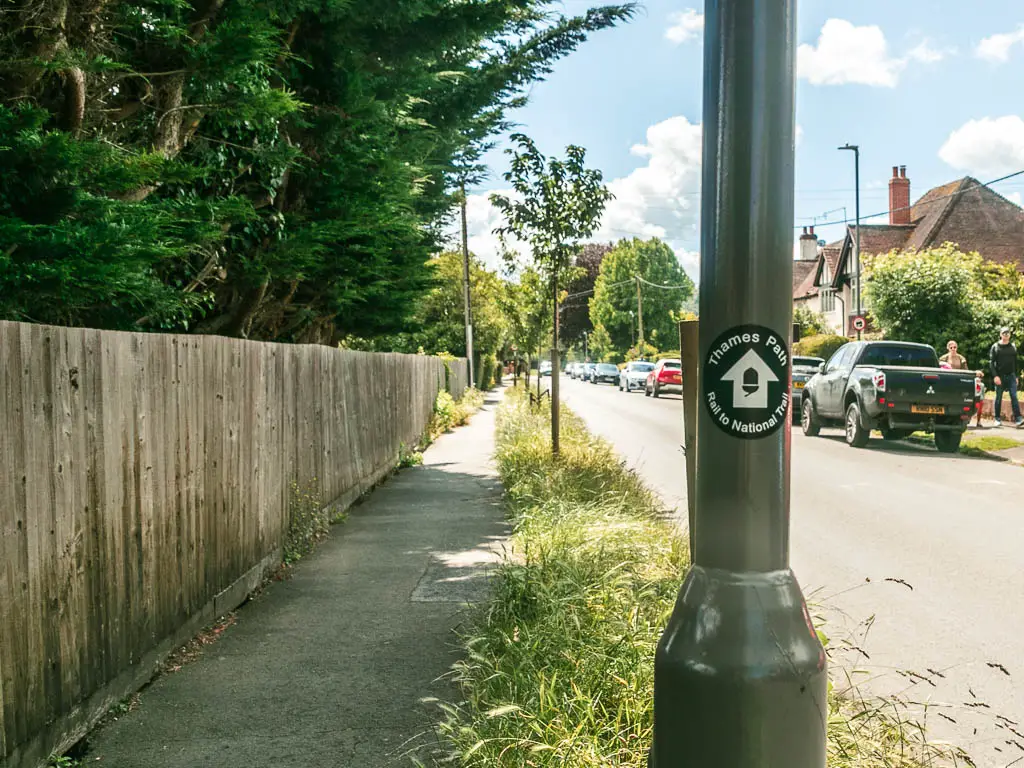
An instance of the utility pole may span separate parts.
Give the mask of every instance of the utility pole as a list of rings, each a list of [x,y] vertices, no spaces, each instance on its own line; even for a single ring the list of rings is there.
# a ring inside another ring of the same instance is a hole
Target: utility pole
[[[634,323],[635,319],[635,315],[633,311],[629,311],[630,319],[631,341],[632,347],[636,348],[635,326]]]
[[[585,329],[583,332],[584,346],[584,362],[589,362],[588,347],[588,333]]]
[[[558,271],[556,262],[552,270],[551,287],[553,306],[553,340],[551,352],[551,375],[552,379],[551,388],[551,426],[552,454],[557,458],[560,448],[559,382],[560,378],[559,353],[559,306],[558,283]]]
[[[643,349],[644,340],[643,325],[642,298],[640,279],[639,275],[635,275],[637,293],[638,315],[638,349]]]
[[[800,587],[789,565],[790,439],[789,396],[795,107],[795,0],[705,0],[702,212],[696,487],[693,562],[655,655],[654,735],[649,764],[653,768],[822,768],[826,762],[827,681],[826,656],[812,625]]]
[[[857,309],[857,317],[862,317],[861,282],[860,253],[860,205],[859,182],[859,146],[848,143],[838,149],[853,151],[855,160],[855,214],[856,226],[854,248],[855,297],[855,301]],[[844,336],[848,333],[848,318],[843,319],[847,327],[844,328]],[[857,339],[861,340],[861,330],[857,329]]]
[[[461,213],[462,235],[463,267],[464,297],[464,311],[466,350],[468,365],[469,382],[471,387],[475,385],[474,372],[473,341],[470,274],[470,259],[468,245],[467,205],[465,184],[464,181],[461,185]]]

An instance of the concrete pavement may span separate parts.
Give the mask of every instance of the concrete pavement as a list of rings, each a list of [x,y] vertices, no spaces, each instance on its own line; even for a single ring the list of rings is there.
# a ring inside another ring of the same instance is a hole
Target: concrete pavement
[[[838,429],[824,430],[820,438],[806,438],[796,428],[792,440],[792,514],[791,559],[794,570],[836,646],[848,640],[866,651],[837,654],[836,671],[860,669],[871,673],[870,691],[877,693],[903,692],[909,698],[936,704],[927,718],[930,734],[968,748],[980,767],[1006,766],[1024,754],[1008,740],[1024,741],[1007,729],[1024,729],[995,719],[998,714],[1024,724],[1024,613],[1018,608],[1024,586],[1024,528],[1019,498],[1024,482],[1023,468],[982,458],[939,454],[934,449],[873,439],[868,449],[849,449]],[[625,460],[678,511],[680,523],[685,526],[685,484],[681,400],[675,394],[656,399],[618,392],[615,387],[571,381],[563,377],[562,398],[594,431],[610,440]]]
[[[410,764],[411,754],[425,760],[439,747],[432,727],[440,717],[436,707],[421,700],[430,696],[457,702],[457,692],[445,676],[457,655],[453,630],[462,618],[465,604],[487,598],[490,576],[507,535],[497,474],[493,466],[494,413],[499,395],[491,394],[469,425],[442,437],[424,455],[424,465],[400,472],[371,494],[319,548],[295,567],[292,579],[271,585],[238,613],[238,621],[195,662],[159,679],[141,694],[141,706],[95,734],[86,761],[113,768],[180,768],[184,766],[275,768],[322,766],[377,768]]]

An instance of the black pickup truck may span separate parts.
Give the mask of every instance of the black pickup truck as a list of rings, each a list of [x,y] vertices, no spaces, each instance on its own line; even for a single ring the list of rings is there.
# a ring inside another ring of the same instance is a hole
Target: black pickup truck
[[[978,389],[972,372],[941,369],[934,349],[927,345],[893,341],[850,342],[839,349],[806,384],[802,399],[801,424],[804,434],[815,437],[823,426],[841,423],[845,428],[846,442],[853,447],[865,447],[873,429],[880,430],[885,440],[900,440],[915,431],[934,432],[935,444],[939,451],[950,453],[956,452],[973,411]]]

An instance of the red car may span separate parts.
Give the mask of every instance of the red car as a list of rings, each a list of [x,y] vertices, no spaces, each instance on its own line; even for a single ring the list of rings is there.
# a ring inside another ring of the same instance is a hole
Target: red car
[[[648,374],[645,385],[645,396],[658,397],[663,391],[681,393],[682,389],[681,374],[681,361],[677,359],[664,359],[657,362],[653,371]]]

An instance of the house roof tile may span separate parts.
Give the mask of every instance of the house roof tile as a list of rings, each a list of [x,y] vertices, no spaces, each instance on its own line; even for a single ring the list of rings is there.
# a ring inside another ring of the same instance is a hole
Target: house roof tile
[[[799,288],[814,271],[817,265],[817,259],[809,260],[795,260],[793,263],[793,277],[792,284],[795,297]]]
[[[972,177],[964,178],[933,188],[911,206],[911,225],[860,225],[860,251],[865,254],[879,254],[898,249],[920,250],[952,242],[965,252],[977,251],[988,260],[1004,263],[1016,262],[1024,272],[1024,210]],[[848,226],[845,239],[822,248],[822,255],[828,264],[832,286],[842,285],[847,261],[851,257],[856,226]],[[820,264],[815,282],[820,285]]]

